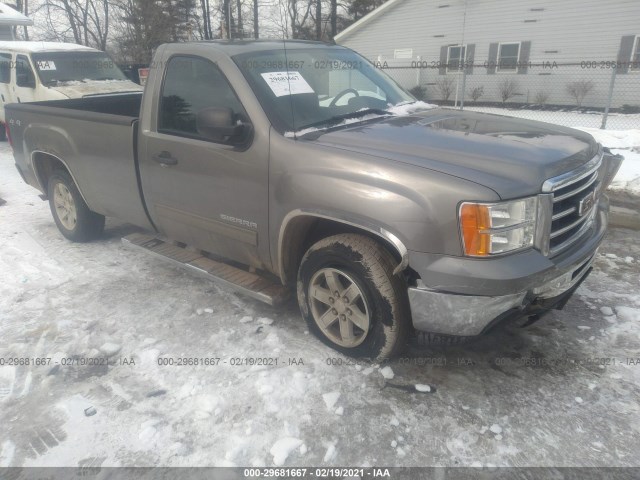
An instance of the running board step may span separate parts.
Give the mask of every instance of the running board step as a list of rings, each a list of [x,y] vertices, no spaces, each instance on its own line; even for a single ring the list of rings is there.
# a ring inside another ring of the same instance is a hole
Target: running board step
[[[176,266],[180,267],[199,276],[273,306],[282,305],[289,297],[289,291],[283,286],[261,276],[203,256],[199,253],[185,249],[149,235],[135,233],[122,238],[123,245],[129,248],[142,251]]]

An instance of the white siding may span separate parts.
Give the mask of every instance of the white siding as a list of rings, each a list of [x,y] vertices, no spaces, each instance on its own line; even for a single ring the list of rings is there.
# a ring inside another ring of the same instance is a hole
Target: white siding
[[[490,43],[531,41],[530,62],[536,64],[546,62],[577,63],[577,67],[546,70],[531,68],[527,74],[499,73],[488,75],[485,68],[476,66],[472,75],[467,76],[467,86],[485,84],[485,91],[495,93],[498,83],[506,75],[514,75],[520,84],[523,95],[533,96],[538,89],[551,89],[549,103],[572,103],[566,93],[566,84],[575,79],[589,78],[597,85],[585,100],[585,105],[600,106],[605,102],[612,70],[599,68],[586,71],[579,63],[589,61],[617,61],[622,35],[640,35],[640,0],[534,0],[528,1],[496,0],[401,0],[384,13],[341,38],[339,43],[354,49],[373,61],[391,59],[396,49],[413,49],[414,56],[430,63],[439,63],[441,47],[454,44],[475,44],[474,65],[482,65],[489,60]],[[640,105],[640,72],[618,74],[615,104],[627,103]],[[438,70],[423,71],[422,82],[428,85],[437,80]],[[465,3],[466,7],[466,25],[463,32]]]

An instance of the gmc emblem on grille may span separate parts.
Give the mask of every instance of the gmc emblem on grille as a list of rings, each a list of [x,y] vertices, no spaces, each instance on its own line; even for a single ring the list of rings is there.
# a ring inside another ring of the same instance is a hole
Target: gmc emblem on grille
[[[578,215],[581,216],[590,211],[593,206],[595,202],[595,192],[591,192],[581,199],[578,205]]]

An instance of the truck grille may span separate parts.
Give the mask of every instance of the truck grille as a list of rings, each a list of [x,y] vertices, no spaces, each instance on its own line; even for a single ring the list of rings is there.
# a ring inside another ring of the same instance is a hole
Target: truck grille
[[[549,241],[549,254],[552,256],[561,252],[580,238],[590,229],[596,216],[598,200],[597,196],[599,192],[598,186],[599,168],[602,162],[598,161],[586,171],[582,171],[574,177],[566,178],[550,188],[553,198],[552,220]]]

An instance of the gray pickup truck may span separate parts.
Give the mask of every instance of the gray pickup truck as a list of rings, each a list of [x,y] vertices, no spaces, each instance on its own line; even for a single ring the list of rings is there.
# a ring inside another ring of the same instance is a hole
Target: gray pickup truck
[[[115,217],[150,231],[123,238],[125,243],[271,304],[284,302],[289,292],[296,292],[300,309],[312,332],[333,348],[352,356],[382,359],[399,353],[412,337],[445,342],[476,336],[511,318],[532,320],[553,308],[561,308],[588,274],[607,225],[608,201],[604,192],[623,160],[604,150],[590,135],[568,128],[499,116],[436,108],[417,101],[372,64],[346,47],[298,41],[222,41],[163,45],[157,50],[143,96],[138,94],[8,105],[5,109],[17,168],[25,181],[45,194],[60,232],[71,241],[88,241],[103,232],[105,215]]]

